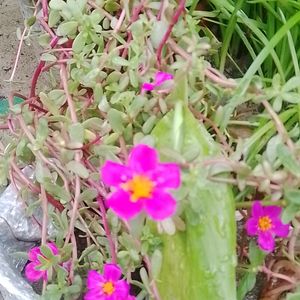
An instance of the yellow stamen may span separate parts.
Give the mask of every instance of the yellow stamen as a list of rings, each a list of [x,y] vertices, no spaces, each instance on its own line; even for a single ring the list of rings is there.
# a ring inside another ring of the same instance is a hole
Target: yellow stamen
[[[270,229],[271,229],[272,225],[272,221],[269,216],[262,216],[264,217],[260,217],[258,221],[258,226],[261,231],[266,231]]]
[[[112,295],[115,290],[114,284],[110,281],[109,281],[105,283],[104,283],[102,287],[103,292],[107,295]]]
[[[154,187],[154,183],[147,176],[141,175],[134,175],[132,179],[121,185],[122,188],[127,191],[130,192],[131,196],[131,201],[134,202],[138,201],[141,198],[151,198]]]

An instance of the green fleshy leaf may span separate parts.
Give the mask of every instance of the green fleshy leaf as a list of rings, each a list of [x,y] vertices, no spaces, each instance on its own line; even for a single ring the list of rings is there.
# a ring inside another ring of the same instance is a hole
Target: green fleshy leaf
[[[122,133],[124,129],[123,120],[123,114],[119,111],[115,109],[111,109],[108,111],[107,118],[112,128],[115,133]]]
[[[57,35],[62,36],[75,34],[77,30],[78,24],[78,22],[76,21],[69,21],[60,24],[57,29]]]
[[[240,279],[239,285],[237,291],[237,299],[239,300],[243,300],[246,294],[253,289],[254,286],[256,281],[256,273],[250,272],[252,273],[245,273],[241,280]]]
[[[300,165],[296,159],[294,157],[290,151],[285,145],[281,144],[280,143],[277,147],[277,154],[279,159],[285,168],[287,169],[296,176],[299,177],[300,177]]]
[[[89,176],[89,172],[87,168],[82,164],[80,162],[74,161],[69,161],[71,162],[67,163],[66,168],[70,171],[82,178],[87,179]]]
[[[61,0],[51,0],[49,3],[50,8],[56,10],[61,10],[65,8],[67,6],[65,1]]]
[[[169,112],[157,125],[152,133],[156,141],[156,146],[162,153],[164,149],[172,149],[182,154],[186,153],[191,149],[196,149],[199,153],[197,160],[200,166],[190,170],[183,185],[187,183],[189,190],[186,206],[182,216],[186,224],[186,229],[171,236],[163,234],[162,262],[161,271],[158,276],[157,283],[162,299],[167,300],[203,299],[216,300],[236,300],[236,287],[235,274],[236,256],[235,252],[236,242],[235,210],[233,196],[230,187],[223,184],[211,182],[206,179],[206,173],[200,163],[204,159],[209,156],[218,154],[219,150],[204,126],[195,119],[189,110],[179,103],[174,111]],[[189,210],[193,214],[188,214]]]
[[[71,199],[71,195],[67,192],[65,188],[58,185],[59,184],[54,184],[48,180],[44,180],[43,184],[47,192],[53,196],[62,203],[64,204],[70,201]]]
[[[250,241],[249,250],[249,257],[251,264],[252,267],[256,267],[262,264],[265,258],[266,254],[266,253],[261,250],[260,249],[253,241]]]

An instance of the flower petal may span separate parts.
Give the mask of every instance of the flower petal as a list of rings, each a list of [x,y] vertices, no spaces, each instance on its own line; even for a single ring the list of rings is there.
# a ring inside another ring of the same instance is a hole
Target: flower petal
[[[38,260],[38,256],[41,255],[40,247],[33,247],[33,248],[29,250],[28,255],[29,260],[32,261],[36,261]]]
[[[119,189],[110,196],[111,197],[106,200],[107,205],[121,218],[127,220],[134,217],[135,216],[141,211],[143,206],[143,202],[141,200],[134,202],[130,201],[130,197],[129,193],[128,193],[123,190]]]
[[[260,205],[260,201],[254,201],[253,205],[252,206],[252,216],[256,218],[257,218],[263,215],[264,214],[264,210],[261,204]]]
[[[264,214],[269,216],[269,217],[273,219],[274,218],[276,218],[280,216],[282,209],[281,207],[277,206],[268,206],[264,207]]]
[[[157,72],[155,76],[155,80],[154,85],[157,86],[158,86],[164,83],[165,81],[173,79],[173,75],[171,74],[159,71],[160,72]]]
[[[148,83],[143,83],[142,88],[142,90],[151,91],[154,89],[154,84]]]
[[[247,234],[250,236],[253,236],[257,234],[258,230],[258,226],[257,219],[255,218],[251,218],[247,220],[246,225]]]
[[[115,290],[113,294],[110,296],[113,296],[111,300],[120,300],[122,299],[127,300],[129,295],[129,284],[124,280],[120,280],[115,283]]]
[[[282,220],[275,220],[271,223],[273,224],[272,232],[273,230],[274,234],[280,237],[287,237],[289,233],[289,229],[290,225],[288,224],[284,224],[280,221]]]
[[[265,232],[260,232],[258,238],[258,244],[262,250],[270,252],[274,250],[275,244],[274,238],[269,230]]]
[[[100,171],[101,173],[102,181],[106,184],[110,186],[117,186],[131,178],[131,173],[128,167],[112,161],[107,161],[103,166]]]
[[[145,199],[144,205],[146,211],[152,219],[157,220],[159,221],[167,218],[171,216],[175,213],[176,209],[176,202],[174,198],[169,194],[161,191],[154,191],[153,195],[151,199]]]
[[[180,185],[181,180],[180,177],[180,170],[179,166],[175,163],[160,163],[152,174],[152,180],[156,182],[156,187],[159,188],[178,188]]]
[[[106,298],[103,294],[102,292],[101,294],[101,290],[99,287],[88,291],[85,295],[84,298],[84,300],[106,300]]]
[[[139,144],[133,148],[129,156],[129,165],[132,170],[138,173],[142,173],[154,170],[157,166],[158,160],[157,155],[157,151],[154,149],[148,146],[143,144]]]
[[[105,264],[104,266],[103,275],[106,281],[114,281],[112,282],[118,281],[122,274],[121,270],[119,266],[115,264]]]
[[[99,283],[101,283],[105,282],[105,280],[104,276],[100,274],[96,271],[95,270],[91,270],[88,272],[87,281],[87,287],[90,289],[98,288],[99,287]]]
[[[32,282],[37,281],[43,277],[45,275],[46,271],[38,270],[34,269],[36,268],[38,264],[33,262],[31,263],[29,263],[25,268],[25,275],[28,280]]]
[[[55,243],[51,242],[50,242],[48,243],[47,244],[47,245],[50,249],[52,251],[53,255],[58,255],[59,252],[57,247]]]

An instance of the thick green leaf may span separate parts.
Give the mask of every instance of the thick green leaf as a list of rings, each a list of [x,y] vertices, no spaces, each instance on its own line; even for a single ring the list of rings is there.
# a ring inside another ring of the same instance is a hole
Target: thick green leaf
[[[51,62],[55,62],[57,59],[55,55],[48,53],[44,53],[41,55],[41,59],[42,61]]]
[[[108,111],[107,118],[114,132],[118,133],[122,133],[124,129],[123,120],[123,116],[121,112],[115,109],[111,109]]]
[[[87,168],[81,163],[73,160],[73,161],[68,162],[66,166],[67,169],[80,177],[86,179],[89,177],[89,172]]]
[[[250,241],[249,250],[249,257],[251,264],[252,267],[256,267],[262,264],[266,255],[266,253],[261,250],[253,241]]]
[[[296,215],[300,210],[300,205],[294,204],[295,203],[292,203],[288,204],[284,209],[281,218],[283,223],[287,224],[287,223],[291,222]]]
[[[76,21],[69,21],[60,24],[57,29],[57,35],[62,36],[75,34],[77,30],[78,24],[78,22]]]
[[[169,24],[166,21],[162,20],[154,23],[151,34],[150,38],[153,46],[156,50],[158,48],[160,43],[166,32]]]
[[[82,124],[78,123],[75,123],[70,125],[68,130],[70,135],[70,141],[72,142],[83,143],[84,139],[84,129]]]
[[[39,120],[37,128],[36,137],[37,142],[41,145],[43,145],[44,142],[48,136],[49,132],[48,123],[47,119],[43,117],[42,116]]]
[[[287,203],[292,203],[298,205],[300,205],[300,190],[294,189],[285,189],[284,194],[285,199],[289,202]]]
[[[77,36],[73,42],[72,47],[73,51],[76,53],[80,53],[83,49],[86,43],[87,38],[87,34],[86,36],[85,32],[80,32]]]
[[[129,64],[129,62],[125,59],[121,57],[118,56],[114,56],[112,59],[112,63],[118,66],[128,66]]]
[[[59,184],[54,184],[48,180],[44,180],[43,184],[47,192],[53,196],[62,203],[64,204],[70,201],[71,199],[71,195],[67,192],[65,188],[58,185]]]
[[[163,241],[161,270],[157,282],[162,299],[167,300],[205,299],[214,300],[236,300],[235,266],[236,262],[235,248],[236,244],[235,235],[235,214],[234,201],[230,187],[223,184],[210,182],[206,178],[206,171],[201,165],[201,161],[207,157],[218,153],[218,148],[202,124],[197,121],[190,112],[179,103],[174,111],[169,112],[157,125],[152,133],[156,140],[156,146],[163,154],[168,149],[177,151],[183,155],[193,149],[198,150],[197,167],[193,168],[184,176],[185,180],[182,184],[188,186],[189,192],[182,216],[186,224],[186,229],[171,236],[166,235],[162,237]]]
[[[241,280],[240,279],[239,285],[237,291],[237,299],[240,300],[244,300],[244,298],[247,293],[248,292],[253,289],[254,286],[256,281],[256,273],[250,272],[252,273],[245,273]]]
[[[291,293],[287,294],[286,300],[299,300],[300,298],[300,293],[299,289],[296,293],[292,293],[291,295]]]
[[[290,151],[285,145],[281,144],[280,143],[277,147],[277,154],[279,159],[285,168],[287,169],[296,176],[299,177],[300,177],[300,165],[296,159],[294,157]]]
[[[49,3],[50,8],[54,9],[55,10],[61,10],[66,7],[66,2],[62,0],[51,0]]]

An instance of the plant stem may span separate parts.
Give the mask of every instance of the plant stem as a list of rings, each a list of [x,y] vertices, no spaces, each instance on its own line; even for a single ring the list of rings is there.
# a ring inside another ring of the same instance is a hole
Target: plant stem
[[[41,239],[42,245],[45,245],[47,240],[47,233],[48,215],[48,202],[45,189],[42,185],[41,187],[41,198],[43,215],[42,226],[42,234]]]
[[[265,206],[277,205],[278,206],[286,206],[286,201],[284,200],[273,201],[271,200],[263,200],[259,202]],[[253,201],[242,201],[244,202],[239,202],[235,203],[235,205],[236,209],[245,208],[251,208],[253,204]]]
[[[283,274],[277,273],[274,272],[269,269],[265,266],[262,266],[258,268],[259,271],[271,276],[277,278],[284,280],[292,284],[295,284],[296,282],[296,281],[292,279],[288,276]]]
[[[178,21],[179,18],[181,14],[184,10],[185,6],[185,0],[180,0],[180,2],[177,9],[174,14],[167,30],[162,39],[156,52],[157,61],[157,65],[160,70],[161,66],[161,62],[162,50],[168,39],[171,33],[174,26]]]
[[[116,264],[117,262],[117,258],[115,244],[112,238],[108,222],[106,216],[106,211],[102,197],[98,196],[97,199],[100,209],[102,217],[103,226],[106,233],[106,236],[108,240],[109,244],[112,263]]]
[[[38,79],[45,65],[45,61],[40,61],[40,62],[33,75],[31,82],[30,95],[29,97],[31,98],[36,96],[35,91]],[[55,46],[58,42],[59,38],[57,36],[51,40],[50,45],[51,48],[55,47]]]
[[[68,233],[65,240],[65,245],[68,243],[72,235],[74,235],[74,228],[77,215],[77,212],[79,204],[79,198],[81,189],[80,186],[80,178],[76,173],[75,178],[75,188],[73,204]],[[68,88],[67,77],[67,72],[66,67],[63,63],[61,66],[60,72],[60,76],[62,81],[62,83],[67,100],[68,106],[69,109],[72,122],[74,124],[78,122],[76,111],[73,100],[69,92]],[[81,158],[80,157],[80,153],[79,151],[75,151],[75,153],[74,158],[76,162],[80,162]],[[74,260],[72,258],[72,264],[74,264]]]

